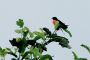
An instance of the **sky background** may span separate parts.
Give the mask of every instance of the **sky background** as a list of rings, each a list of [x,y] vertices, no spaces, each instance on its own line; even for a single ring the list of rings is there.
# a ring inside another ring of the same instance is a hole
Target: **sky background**
[[[89,28],[90,24],[90,0],[0,0],[0,46],[5,47],[11,47],[10,43],[9,42],[10,38],[11,40],[12,38],[17,36],[17,34],[15,34],[14,30],[18,28],[19,27],[17,27],[15,22],[20,18],[24,20],[25,21],[25,25],[29,27],[32,31],[37,30],[41,27],[47,27],[52,31],[54,30],[53,27],[51,18],[54,16],[58,17],[61,20],[68,25],[69,25],[69,28],[68,28],[71,32],[73,36],[71,39],[67,34],[63,35],[66,36],[68,39],[69,37],[70,44],[72,47],[72,49],[69,49],[63,48],[56,43],[52,43],[47,46],[48,48],[47,54],[48,53],[52,55],[54,60],[73,60],[72,50],[73,51],[75,51],[79,57],[84,57],[89,59],[87,60],[90,60],[90,54],[83,48],[79,46],[82,44],[82,43],[88,45],[90,48],[90,26]],[[7,55],[6,60],[10,60],[10,56],[8,56]],[[62,32],[58,31],[59,36],[60,34],[62,35],[64,34]]]

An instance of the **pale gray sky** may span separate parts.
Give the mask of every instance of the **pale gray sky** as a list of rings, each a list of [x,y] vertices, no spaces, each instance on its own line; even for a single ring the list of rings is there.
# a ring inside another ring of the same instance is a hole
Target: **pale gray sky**
[[[90,27],[89,29],[90,21],[90,0],[0,0],[0,46],[5,47],[9,47],[11,46],[9,42],[9,39],[13,39],[11,38],[16,37],[16,35],[14,31],[14,30],[18,28],[19,27],[17,27],[15,22],[20,18],[24,19],[25,23],[25,25],[31,28],[31,30],[38,30],[39,27],[45,27],[45,26],[49,28],[50,28],[51,31],[53,31],[53,26],[51,22],[51,18],[54,16],[58,17],[61,20],[65,23],[69,25],[69,29],[72,33],[73,37],[71,39],[66,33],[66,35],[69,39],[70,40],[70,44],[73,48],[70,50],[65,48],[61,48],[59,45],[59,48],[57,43],[51,43],[51,44],[46,47],[48,47],[48,51],[47,53],[51,54],[53,56],[54,60],[73,60],[72,50],[76,52],[80,57],[85,57],[89,59],[87,60],[90,60],[90,54],[83,48],[79,46],[82,44],[82,43],[87,45],[90,46]],[[10,60],[10,57],[6,57],[6,60]],[[63,35],[61,31],[60,33],[62,35]]]

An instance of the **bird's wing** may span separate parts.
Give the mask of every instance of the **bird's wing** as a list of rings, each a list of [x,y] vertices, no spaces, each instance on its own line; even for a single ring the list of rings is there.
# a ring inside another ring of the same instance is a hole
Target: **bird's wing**
[[[59,20],[58,20],[61,25],[62,29],[67,29],[68,27],[69,26],[65,25],[65,23],[64,23]]]

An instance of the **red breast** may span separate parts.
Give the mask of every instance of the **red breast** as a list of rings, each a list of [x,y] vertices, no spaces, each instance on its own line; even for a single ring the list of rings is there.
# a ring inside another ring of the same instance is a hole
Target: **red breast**
[[[53,24],[55,25],[56,20],[53,20]]]

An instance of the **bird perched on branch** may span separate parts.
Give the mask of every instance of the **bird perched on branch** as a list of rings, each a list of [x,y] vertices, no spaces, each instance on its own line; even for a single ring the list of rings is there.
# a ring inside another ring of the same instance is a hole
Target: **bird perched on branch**
[[[54,33],[57,33],[55,32],[59,30],[59,29],[63,30],[69,34],[70,36],[71,37],[72,37],[71,33],[67,30],[68,26],[69,25],[67,25],[62,22],[56,17],[52,17],[53,23],[55,29]]]

